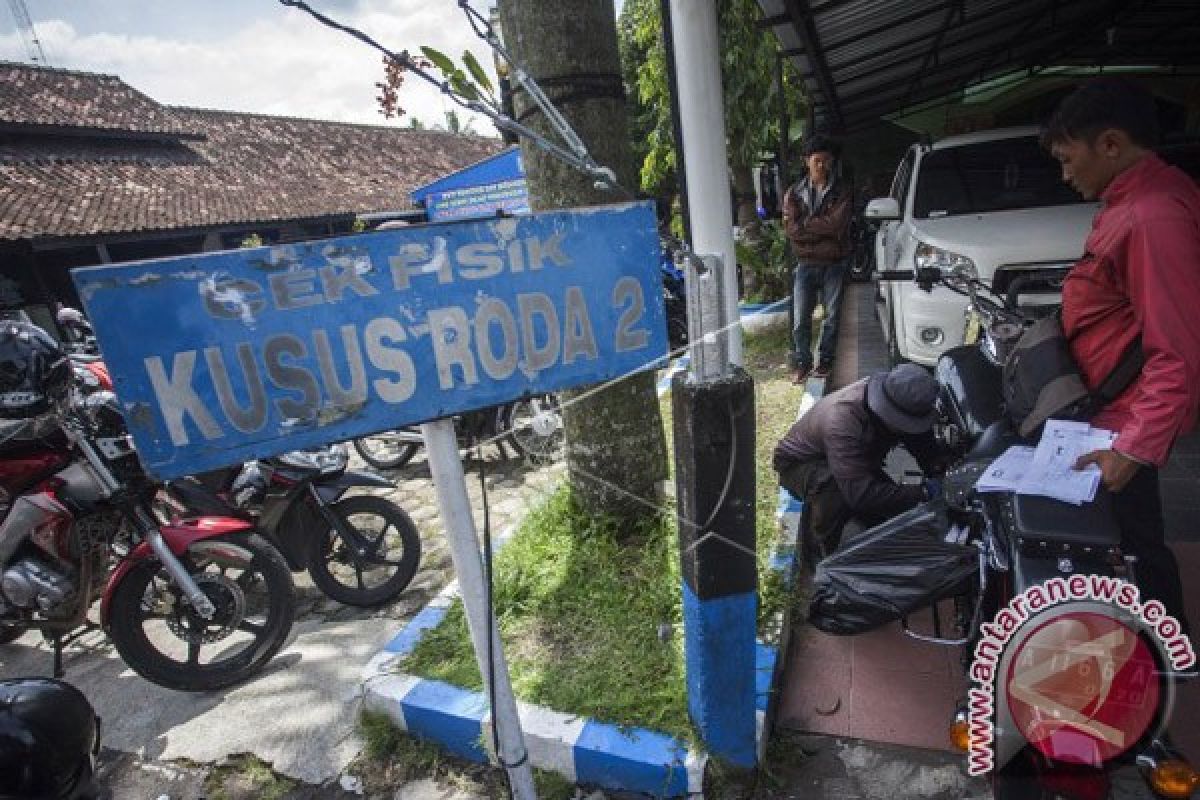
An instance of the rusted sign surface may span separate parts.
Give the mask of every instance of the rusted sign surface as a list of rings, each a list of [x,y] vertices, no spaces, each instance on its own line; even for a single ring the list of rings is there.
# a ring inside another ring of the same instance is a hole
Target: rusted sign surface
[[[654,364],[666,351],[655,217],[650,203],[638,203],[481,221],[422,226],[308,242],[75,270],[73,276],[94,327],[142,460],[151,473],[166,479],[290,450],[333,442],[496,404],[522,396],[607,380]]]

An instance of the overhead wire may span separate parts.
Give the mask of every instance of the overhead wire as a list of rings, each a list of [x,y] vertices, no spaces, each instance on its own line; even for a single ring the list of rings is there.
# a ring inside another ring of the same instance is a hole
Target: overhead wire
[[[324,25],[347,34],[381,53],[390,60],[432,85],[464,109],[483,115],[500,129],[528,139],[540,148],[593,178],[598,186],[616,191],[631,199],[635,194],[619,184],[612,169],[596,164],[582,141],[525,70],[508,55],[491,25],[463,0],[458,4],[465,10],[474,30],[506,59],[521,84],[543,111],[558,135],[567,143],[566,147],[552,141],[526,125],[505,115],[491,98],[484,102],[482,96],[471,98],[454,89],[448,80],[439,80],[405,50],[397,52],[386,47],[361,30],[337,21],[313,8],[304,0],[278,0],[282,5],[295,8],[305,12]]]

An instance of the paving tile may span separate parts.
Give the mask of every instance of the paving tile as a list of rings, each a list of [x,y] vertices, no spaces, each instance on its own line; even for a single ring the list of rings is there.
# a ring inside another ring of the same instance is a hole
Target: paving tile
[[[818,657],[815,651],[794,645],[789,656],[787,678],[779,708],[779,724],[787,728],[841,736],[850,735],[848,708],[851,682],[850,662]]]
[[[801,659],[805,662],[812,661],[839,663],[848,666],[851,662],[855,637],[851,636],[837,636],[825,633],[807,624],[799,624],[794,628],[791,649],[793,657]]]
[[[861,670],[856,665],[850,692],[849,735],[870,741],[940,750],[950,750],[947,734],[956,706],[956,701],[962,695],[961,680],[938,674],[923,674],[905,670],[893,670],[871,667]]]
[[[904,634],[898,622],[869,633],[853,637],[853,662],[856,668],[875,666],[893,670],[905,669],[920,674],[939,675],[949,677],[957,669],[959,649],[920,642]],[[932,625],[927,614],[913,619],[914,630],[932,633]]]

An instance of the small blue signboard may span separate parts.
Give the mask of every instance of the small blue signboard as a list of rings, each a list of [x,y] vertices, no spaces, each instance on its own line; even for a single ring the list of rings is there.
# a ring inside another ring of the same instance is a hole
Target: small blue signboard
[[[93,324],[143,464],[152,475],[166,479],[292,450],[344,440],[542,393],[614,378],[654,365],[666,352],[664,314],[658,272],[659,244],[652,204],[635,203],[489,220],[422,226],[301,243],[74,270],[73,277]]]
[[[414,190],[411,195],[414,202],[424,205],[429,221],[447,221],[457,219],[473,219],[494,216],[498,210],[510,214],[529,214],[530,210],[527,186],[519,148],[515,146]]]

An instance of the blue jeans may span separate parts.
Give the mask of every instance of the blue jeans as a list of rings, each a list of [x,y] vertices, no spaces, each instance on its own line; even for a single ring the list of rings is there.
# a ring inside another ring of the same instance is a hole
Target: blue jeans
[[[829,264],[814,264],[798,263],[794,269],[793,308],[794,312],[792,367],[806,370],[812,367],[812,317],[820,295],[825,308],[825,314],[818,346],[818,365],[829,366],[833,361],[840,318],[840,309],[847,266],[845,261]]]

